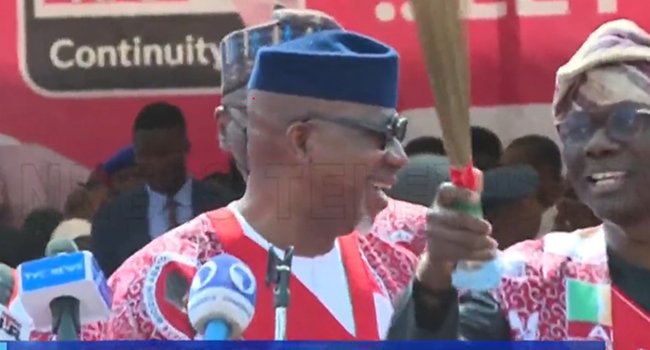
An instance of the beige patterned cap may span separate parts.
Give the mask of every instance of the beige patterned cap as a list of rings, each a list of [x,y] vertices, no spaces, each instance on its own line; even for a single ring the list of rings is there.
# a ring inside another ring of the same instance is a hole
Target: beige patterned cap
[[[650,76],[648,68],[650,63],[650,35],[633,22],[624,18],[606,23],[593,32],[569,61],[557,70],[555,91],[553,99],[553,114],[556,124],[563,120],[568,110],[574,106],[576,99],[581,101],[580,105],[601,104],[605,101],[613,100],[621,96],[629,96],[636,99],[640,98],[639,94],[645,94],[650,100]],[[588,85],[584,90],[580,85]]]
[[[222,40],[220,45],[222,70],[221,75],[222,79],[221,84],[222,95],[226,94],[246,86],[250,77],[256,55],[260,48],[273,45],[292,40],[316,32],[325,30],[342,29],[334,18],[320,11],[296,9],[278,9],[273,12],[273,20],[270,22],[236,31],[229,34]]]

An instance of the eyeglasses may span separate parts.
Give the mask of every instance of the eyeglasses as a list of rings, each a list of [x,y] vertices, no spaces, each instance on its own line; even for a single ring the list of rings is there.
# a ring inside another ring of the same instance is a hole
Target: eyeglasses
[[[575,145],[587,143],[599,129],[604,127],[607,135],[610,139],[619,142],[629,142],[638,136],[641,133],[646,130],[650,114],[650,108],[637,106],[621,106],[610,109],[603,113],[596,113],[585,111],[574,111],[569,113],[564,121],[558,125],[558,131],[560,138],[565,145]]]
[[[311,114],[300,121],[305,122],[312,120],[318,120],[333,123],[345,127],[371,133],[377,136],[381,139],[380,149],[385,149],[394,139],[401,143],[405,139],[408,123],[408,119],[395,113],[387,117],[383,123],[375,124],[359,120],[355,118],[347,117],[329,117],[316,114]]]

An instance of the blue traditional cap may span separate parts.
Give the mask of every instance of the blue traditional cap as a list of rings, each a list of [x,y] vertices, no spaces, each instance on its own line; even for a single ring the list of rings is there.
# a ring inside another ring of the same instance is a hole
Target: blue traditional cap
[[[329,30],[312,34],[298,39],[260,50],[249,83],[249,90],[254,90],[334,101],[344,101],[388,108],[396,108],[397,104],[399,57],[394,49],[372,38],[353,32],[341,30]]]
[[[233,32],[228,35],[220,43],[221,61],[221,84],[222,94],[227,94],[247,85],[257,53],[260,48],[277,44],[295,39],[305,35],[324,30],[338,29],[342,28],[332,17],[322,12],[312,10],[278,9],[273,12],[273,18],[271,22]]]
[[[128,146],[121,149],[104,163],[97,165],[91,172],[85,183],[79,183],[79,185],[88,189],[91,189],[99,185],[103,184],[110,187],[112,182],[111,178],[113,175],[121,170],[128,168],[135,165],[134,151],[133,146]]]
[[[119,171],[132,166],[135,165],[134,155],[134,151],[133,146],[127,146],[120,150],[115,154],[108,160],[103,164],[103,169],[109,176],[114,174]]]

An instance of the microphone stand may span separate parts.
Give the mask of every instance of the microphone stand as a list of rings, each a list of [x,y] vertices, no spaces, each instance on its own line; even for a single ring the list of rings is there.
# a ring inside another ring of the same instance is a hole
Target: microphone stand
[[[53,331],[57,336],[57,341],[79,341],[80,327],[79,313],[80,303],[78,299],[71,297],[60,297],[53,300],[50,304],[50,309],[52,314],[53,324]]]
[[[274,290],[275,324],[275,340],[285,341],[286,339],[287,309],[289,305],[290,294],[289,285],[294,248],[291,245],[284,253],[284,259],[279,259],[275,253],[272,246],[269,250],[269,258],[267,266],[266,284],[268,288],[273,284]]]

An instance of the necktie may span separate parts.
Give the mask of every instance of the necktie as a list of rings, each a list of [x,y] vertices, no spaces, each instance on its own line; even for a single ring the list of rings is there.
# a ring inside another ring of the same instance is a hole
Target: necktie
[[[179,225],[177,216],[178,202],[172,197],[168,197],[167,199],[167,203],[166,207],[168,212],[169,224],[169,230],[173,229]]]

